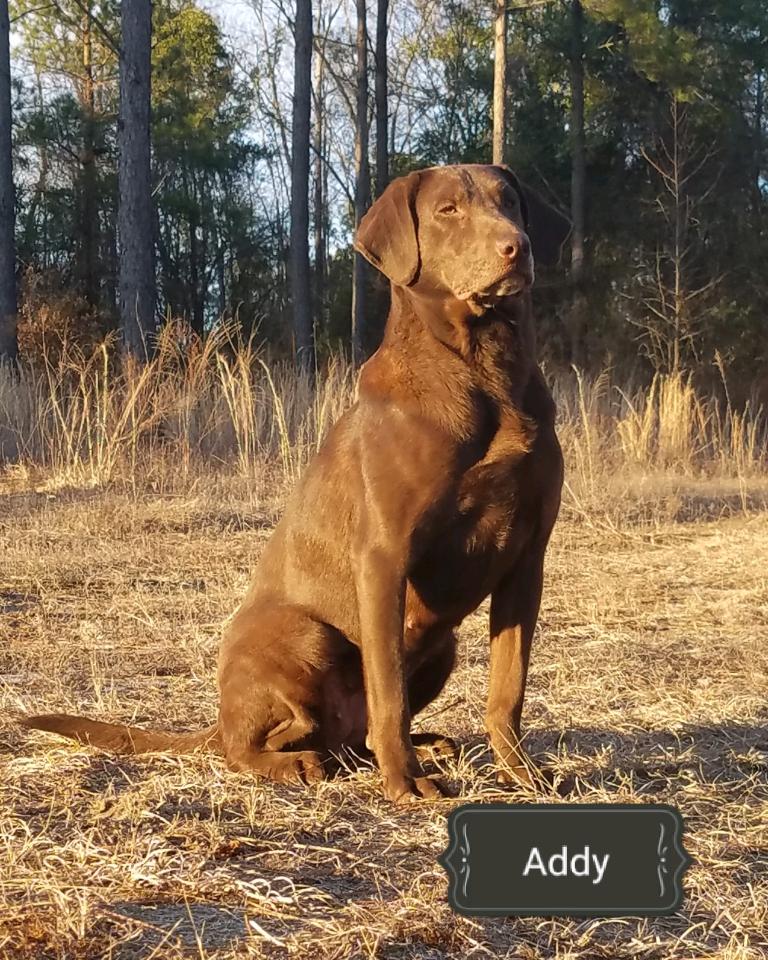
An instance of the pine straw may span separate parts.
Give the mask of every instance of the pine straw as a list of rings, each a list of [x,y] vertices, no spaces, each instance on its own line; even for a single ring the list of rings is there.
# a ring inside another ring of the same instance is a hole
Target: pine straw
[[[768,945],[768,513],[632,527],[566,512],[554,540],[525,716],[531,752],[560,776],[577,778],[570,802],[666,802],[680,807],[687,824],[686,844],[696,863],[686,874],[684,907],[678,915],[662,919],[470,920],[453,915],[446,903],[447,878],[435,860],[446,844],[445,819],[455,800],[400,811],[381,799],[375,771],[364,770],[310,789],[279,787],[228,773],[218,760],[205,757],[112,758],[39,734],[22,734],[9,719],[15,709],[83,710],[105,718],[194,728],[215,717],[214,658],[222,626],[235,607],[279,507],[258,487],[220,479],[181,495],[137,496],[110,490],[4,493],[0,523],[0,693],[2,701],[0,804],[0,958],[420,957],[717,958],[733,960],[764,957]],[[529,801],[532,794],[496,791],[480,729],[487,676],[486,610],[463,625],[460,664],[449,686],[419,725],[457,736],[466,751],[460,762],[446,764],[445,774],[465,800]]]

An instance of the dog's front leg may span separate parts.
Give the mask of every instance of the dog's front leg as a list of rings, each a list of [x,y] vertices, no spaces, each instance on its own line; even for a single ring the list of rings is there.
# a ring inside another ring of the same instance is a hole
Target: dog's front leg
[[[361,634],[361,648],[368,715],[368,742],[375,755],[381,771],[386,797],[398,803],[418,797],[435,798],[443,793],[436,782],[425,777],[415,754],[410,733],[411,722],[404,665],[403,634],[405,583],[404,563],[392,548],[367,545],[357,552],[355,567]]]
[[[528,784],[532,783],[535,768],[522,747],[521,736],[521,719],[531,647],[540,605],[543,577],[543,550],[540,556],[524,558],[516,570],[494,590],[491,600],[490,631],[491,637],[489,690],[486,714],[486,726],[499,767],[499,780],[507,782],[516,780]]]

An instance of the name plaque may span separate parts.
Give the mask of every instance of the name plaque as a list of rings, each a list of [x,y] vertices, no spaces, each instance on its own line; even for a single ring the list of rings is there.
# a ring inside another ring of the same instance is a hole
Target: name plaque
[[[683,846],[683,822],[679,811],[667,805],[488,804],[462,804],[448,816],[449,847],[438,859],[449,875],[449,901],[454,910],[469,915],[568,916],[648,916],[670,914],[679,909],[683,897],[681,877],[691,860]]]

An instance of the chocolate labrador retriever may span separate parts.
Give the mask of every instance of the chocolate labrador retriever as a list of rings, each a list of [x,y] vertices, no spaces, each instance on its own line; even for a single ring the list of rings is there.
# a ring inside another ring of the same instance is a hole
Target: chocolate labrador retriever
[[[219,664],[220,711],[217,725],[196,734],[162,733],[61,715],[28,717],[23,723],[117,752],[187,751],[204,745],[223,754],[230,768],[280,780],[316,780],[326,775],[328,758],[345,748],[374,750],[387,796],[394,801],[441,795],[439,782],[424,776],[416,751],[422,738],[411,737],[411,718],[437,697],[455,665],[455,627],[490,594],[490,682],[485,722],[502,777],[530,781],[529,764],[521,745],[520,723],[531,644],[539,609],[545,549],[558,512],[562,479],[561,451],[554,430],[554,404],[536,363],[530,293],[536,261],[555,261],[570,223],[520,183],[506,166],[464,165],[419,171],[393,181],[361,221],[354,246],[391,281],[392,304],[382,345],[360,372],[358,401],[335,425],[299,483],[256,568],[253,583],[222,641]]]

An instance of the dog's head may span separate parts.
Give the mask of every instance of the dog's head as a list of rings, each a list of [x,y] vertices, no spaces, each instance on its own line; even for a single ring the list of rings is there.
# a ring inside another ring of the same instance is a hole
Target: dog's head
[[[521,293],[533,284],[535,263],[554,264],[571,227],[569,221],[545,202],[537,193],[522,185],[507,166],[474,164],[431,168],[394,180],[363,217],[355,238],[355,248],[395,284],[412,288],[417,292],[450,295],[467,303],[474,314],[480,314],[503,298]]]

